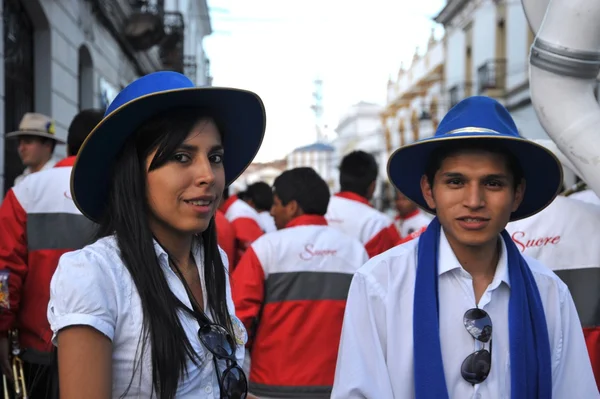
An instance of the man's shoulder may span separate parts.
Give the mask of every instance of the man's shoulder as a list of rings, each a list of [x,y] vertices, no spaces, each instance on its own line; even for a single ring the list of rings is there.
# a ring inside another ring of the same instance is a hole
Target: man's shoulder
[[[566,291],[568,291],[568,287],[550,268],[540,261],[524,254],[523,256],[536,281],[539,290],[556,290],[562,294]]]
[[[396,246],[372,258],[363,265],[356,273],[373,284],[389,287],[389,289],[401,289],[407,285],[414,286],[414,279],[416,275],[416,268],[418,245],[419,240],[418,238],[401,245]]]

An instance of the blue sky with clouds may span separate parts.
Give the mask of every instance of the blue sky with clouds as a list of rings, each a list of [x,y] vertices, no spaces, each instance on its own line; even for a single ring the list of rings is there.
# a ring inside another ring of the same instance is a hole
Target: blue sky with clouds
[[[372,0],[368,1],[346,0],[307,0],[300,2],[276,0],[209,0],[213,34],[205,39],[204,46],[211,63],[213,85],[238,87],[255,91],[264,99],[267,115],[267,134],[256,161],[266,161],[282,158],[296,147],[315,141],[314,117],[311,109],[314,78],[319,77],[323,80],[324,122],[334,128],[347,107],[361,101],[385,104],[387,77],[396,74],[401,62],[410,63],[416,47],[425,47],[431,31],[436,25],[431,19],[445,5],[445,0]],[[440,37],[443,31],[438,25],[435,36]]]

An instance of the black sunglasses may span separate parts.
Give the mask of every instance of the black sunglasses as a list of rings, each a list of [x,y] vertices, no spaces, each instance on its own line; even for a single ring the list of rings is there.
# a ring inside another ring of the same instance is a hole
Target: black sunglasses
[[[199,339],[203,345],[213,356],[213,360],[219,383],[220,393],[220,399],[246,399],[248,394],[248,384],[247,379],[243,370],[237,363],[235,352],[236,347],[235,342],[232,337],[225,328],[220,325],[211,322],[202,310],[198,307],[195,299],[177,266],[176,267],[169,258],[169,262],[171,266],[179,276],[189,297],[192,306],[191,310],[176,297],[175,299],[179,306],[195,318],[200,326],[198,333]],[[226,367],[225,372],[221,373],[216,360],[226,360]]]
[[[473,385],[481,383],[486,380],[490,372],[491,367],[492,337],[492,322],[490,316],[483,310],[478,308],[474,308],[466,311],[463,318],[463,322],[466,329],[474,339],[484,343],[490,342],[489,350],[483,349],[477,351],[468,356],[463,362],[461,368],[461,374],[464,379]]]
[[[222,399],[246,399],[248,391],[248,383],[244,372],[237,363],[235,352],[236,347],[232,337],[222,326],[212,323],[202,323],[198,333],[198,337],[207,350],[213,354],[215,363],[215,368],[217,373]],[[216,363],[217,359],[225,360],[227,366],[224,372],[221,373]]]

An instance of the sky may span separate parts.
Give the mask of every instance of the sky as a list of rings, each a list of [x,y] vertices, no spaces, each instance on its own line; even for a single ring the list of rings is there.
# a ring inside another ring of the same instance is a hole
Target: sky
[[[214,86],[236,87],[255,91],[264,101],[267,117],[267,128],[264,142],[255,161],[264,162],[283,158],[295,148],[316,141],[315,117],[310,107],[313,103],[314,80],[319,77],[323,82],[323,123],[333,130],[348,107],[361,101],[385,104],[388,77],[396,76],[401,63],[409,65],[417,46],[424,52],[433,27],[437,38],[442,36],[444,30],[431,19],[444,7],[446,0],[371,0],[367,1],[347,0],[306,0],[302,1],[264,0],[208,0],[213,33],[204,39],[204,48],[210,60]]]

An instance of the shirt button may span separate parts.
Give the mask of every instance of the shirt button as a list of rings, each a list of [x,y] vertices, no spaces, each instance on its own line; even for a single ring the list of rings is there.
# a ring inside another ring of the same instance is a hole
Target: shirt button
[[[212,388],[210,385],[205,387],[205,391],[208,395],[209,394],[212,392]]]

